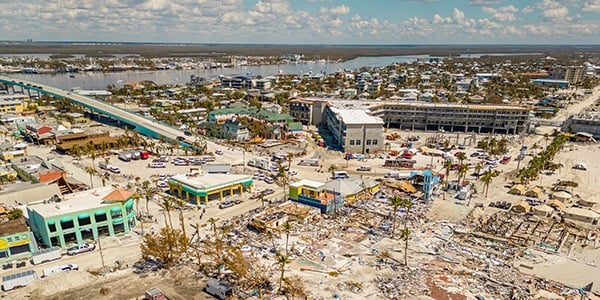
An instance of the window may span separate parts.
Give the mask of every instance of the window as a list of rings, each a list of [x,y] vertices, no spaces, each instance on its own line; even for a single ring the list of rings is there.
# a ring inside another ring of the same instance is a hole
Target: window
[[[356,140],[356,145],[361,145],[361,140]]]
[[[86,217],[82,218],[78,218],[78,220],[79,226],[83,226],[91,224],[91,218],[89,217]]]
[[[70,229],[74,228],[74,224],[73,220],[70,220],[65,222],[61,221],[61,228],[64,230]]]
[[[373,145],[377,145],[377,139],[373,139],[372,143]]]
[[[120,218],[124,217],[122,215],[122,211],[111,211],[111,218],[114,219]]]
[[[57,228],[56,230],[56,225],[54,224],[49,224],[48,227],[50,232],[56,232]]]
[[[350,140],[349,143],[351,145],[355,145],[355,141],[354,140]]]
[[[107,216],[104,212],[103,214],[95,214],[94,216],[96,223],[103,222],[107,220]]]
[[[371,145],[371,139],[367,139],[366,141],[366,145]]]

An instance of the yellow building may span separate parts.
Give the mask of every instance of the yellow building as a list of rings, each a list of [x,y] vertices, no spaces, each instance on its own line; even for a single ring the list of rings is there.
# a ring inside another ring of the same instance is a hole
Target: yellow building
[[[25,95],[16,95],[12,94],[10,95],[5,95],[0,98],[0,112],[5,113],[20,113],[24,111],[27,106],[24,101],[29,97]]]
[[[246,175],[222,174],[180,174],[172,177],[168,181],[171,188],[171,194],[178,196],[186,201],[198,205],[203,203],[208,205],[208,200],[216,199],[221,200],[225,197],[235,194],[242,194],[244,191],[251,192],[253,181],[251,177]]]

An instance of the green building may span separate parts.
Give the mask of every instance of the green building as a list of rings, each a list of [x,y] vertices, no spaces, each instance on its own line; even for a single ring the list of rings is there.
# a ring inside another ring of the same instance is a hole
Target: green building
[[[23,218],[10,221],[0,224],[0,262],[6,262],[18,259],[30,257],[37,247],[30,231]]]
[[[61,201],[31,205],[27,206],[31,229],[37,239],[49,247],[60,247],[65,248],[73,244],[79,244],[88,240],[97,240],[99,236],[113,236],[120,233],[128,233],[135,224],[134,200],[131,192],[110,187],[103,187],[67,195]]]
[[[252,188],[253,181],[251,177],[246,175],[222,174],[194,174],[190,175],[182,174],[171,177],[168,181],[170,185],[171,189],[170,193],[179,197],[191,203],[198,205],[202,203],[207,204],[209,199],[212,200],[216,199],[221,200],[227,196],[235,194],[241,194],[245,191],[250,192]]]

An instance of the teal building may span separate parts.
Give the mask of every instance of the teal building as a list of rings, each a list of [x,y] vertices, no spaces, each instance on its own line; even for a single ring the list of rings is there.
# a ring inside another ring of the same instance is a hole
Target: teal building
[[[2,263],[30,257],[37,247],[30,231],[23,218],[10,221],[0,224],[0,263]]]
[[[27,208],[31,229],[37,239],[48,247],[58,247],[65,248],[75,244],[79,244],[85,241],[97,240],[99,236],[113,236],[120,233],[128,233],[135,224],[134,200],[131,192],[111,187],[103,187],[67,195],[61,201],[29,205]]]

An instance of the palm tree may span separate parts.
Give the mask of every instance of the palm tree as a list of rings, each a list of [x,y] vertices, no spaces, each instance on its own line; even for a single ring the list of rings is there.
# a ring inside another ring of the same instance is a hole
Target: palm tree
[[[485,191],[485,196],[487,199],[488,194],[489,186],[493,179],[493,174],[491,170],[488,170],[481,176],[480,181],[482,181],[483,182]]]
[[[259,192],[258,199],[261,203],[261,205],[264,209],[265,199],[265,195],[261,192],[260,194]]]
[[[139,203],[140,199],[142,196],[138,193],[134,193],[132,196],[132,197],[135,201],[136,207],[136,212],[140,213],[139,212]],[[144,233],[143,220],[141,213],[138,215],[141,217],[139,217],[141,228],[141,234],[143,237]]]
[[[393,214],[391,238],[393,239],[395,235],[396,223],[397,212],[403,201],[403,199],[402,198],[398,196],[395,196],[391,199],[390,200],[389,205],[392,206],[393,210]]]
[[[480,173],[483,168],[483,165],[481,163],[477,163],[476,167],[475,165],[475,170],[477,178],[479,179]]]
[[[282,181],[283,189],[283,197],[284,201],[287,201],[286,192],[286,186],[288,182],[288,173],[285,169],[285,167],[279,160],[278,165],[278,170],[281,183]]]
[[[171,197],[171,201],[172,201],[177,204],[177,207],[179,211],[180,224],[182,229],[183,236],[185,237],[186,243],[183,244],[184,249],[187,249],[187,237],[185,228],[185,224],[183,212],[183,207],[187,204],[184,200],[175,198],[176,197]]]
[[[461,164],[458,170],[459,180],[459,185],[461,181],[461,178],[465,179],[466,175],[466,174],[469,169],[468,165],[464,164]]]
[[[286,256],[289,255],[288,250],[289,236],[292,228],[291,223],[290,224],[287,220],[284,225],[284,230],[286,234],[286,240],[285,244]]]
[[[146,210],[148,215],[150,215],[149,210],[149,203],[154,194],[154,191],[151,189],[145,189],[144,192],[144,194],[146,202]]]
[[[330,171],[332,175],[333,178],[335,174],[335,170],[336,172],[339,168],[338,169],[337,165],[333,164],[331,164],[328,169],[328,171]]]
[[[446,187],[447,187],[449,180],[450,168],[451,170],[452,165],[452,161],[448,159],[449,160],[444,161],[443,165],[445,169],[445,173]]]
[[[208,219],[208,222],[210,225],[216,237],[217,231],[216,223],[220,220],[219,218],[215,218],[211,217],[212,218]]]
[[[174,208],[173,205],[172,201],[168,197],[164,197],[163,200],[162,204],[161,202],[161,207],[166,211],[168,218],[169,223],[168,224],[171,230],[173,230],[172,221],[170,213],[173,208]]]
[[[95,172],[95,169],[93,167],[89,167],[86,169],[86,173],[89,174],[90,178],[90,185],[92,189],[94,188],[93,183],[93,176]]]
[[[464,152],[460,152],[458,156],[456,157],[458,158],[461,165],[463,164],[463,162],[466,158],[466,153]]]
[[[410,235],[410,231],[408,228],[408,220],[411,208],[412,208],[413,204],[410,198],[403,198],[401,202],[401,206],[405,209],[405,213],[404,228],[402,231],[402,236],[405,240],[405,265],[408,265],[407,260],[408,242]]]
[[[283,254],[279,251],[277,251],[276,255],[277,263],[280,267],[281,273],[279,283],[279,289],[282,290],[283,285],[282,285],[284,277],[285,267],[285,266],[291,262],[288,254]]]

